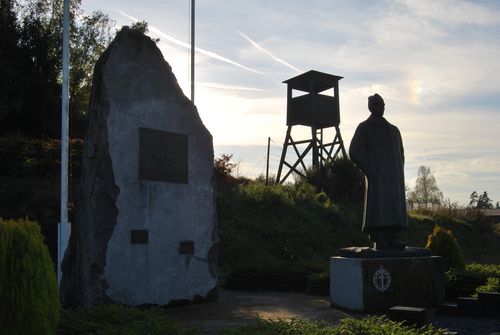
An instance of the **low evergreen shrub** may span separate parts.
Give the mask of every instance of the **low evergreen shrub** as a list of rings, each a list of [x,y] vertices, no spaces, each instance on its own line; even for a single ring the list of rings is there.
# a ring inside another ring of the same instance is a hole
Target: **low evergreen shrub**
[[[500,279],[495,277],[488,277],[487,280],[486,284],[483,285],[478,287],[476,290],[476,294],[480,292],[500,292]]]
[[[484,277],[496,277],[500,278],[500,265],[498,264],[483,264],[471,263],[473,264],[468,264],[465,269],[467,273]]]
[[[26,220],[0,220],[0,326],[2,335],[24,335],[28,334],[53,335],[59,320],[59,308],[58,291],[54,266],[51,259],[47,248],[43,241],[39,226],[34,222]]]
[[[183,328],[179,325],[167,317],[165,311],[160,308],[140,308],[117,305],[100,305],[92,307],[67,310],[62,310],[61,321],[57,330],[57,335],[87,335],[91,334],[106,335],[163,335],[167,334],[184,335],[195,335],[200,333],[196,330]]]
[[[464,258],[457,241],[452,234],[451,230],[445,230],[440,225],[436,225],[432,233],[429,235],[426,247],[427,248],[432,250],[432,254],[436,256],[442,256],[445,261],[447,269],[452,268],[462,272],[465,268]]]
[[[318,273],[314,273],[310,274],[307,278],[307,283],[305,291],[308,293],[318,295],[324,296],[328,296],[330,291],[330,277],[328,272],[320,272]]]
[[[222,332],[222,335],[323,335],[378,335],[382,334],[401,335],[443,335],[448,334],[448,330],[433,328],[431,325],[420,328],[415,328],[404,325],[401,323],[391,321],[382,316],[370,316],[362,319],[347,318],[341,319],[338,325],[330,326],[323,322],[308,321],[295,318],[291,320],[270,320],[258,319],[255,323],[237,328],[227,329]]]

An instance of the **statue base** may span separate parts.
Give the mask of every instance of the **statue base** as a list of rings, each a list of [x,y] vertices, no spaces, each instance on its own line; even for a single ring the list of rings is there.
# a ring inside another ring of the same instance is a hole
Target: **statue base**
[[[404,250],[376,250],[368,248],[349,248],[341,250],[343,255],[351,254],[353,257],[332,257],[330,265],[330,299],[332,307],[354,311],[365,312],[383,312],[394,306],[401,306],[434,308],[443,303],[445,296],[445,277],[444,265],[441,257],[428,255],[422,256],[408,256],[414,253],[418,254],[424,252],[419,248],[408,248]]]

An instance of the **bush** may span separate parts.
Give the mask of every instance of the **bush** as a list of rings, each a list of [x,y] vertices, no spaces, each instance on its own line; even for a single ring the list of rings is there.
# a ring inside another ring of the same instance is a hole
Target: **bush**
[[[51,139],[27,139],[19,137],[2,137],[0,140],[0,162],[0,176],[17,177],[47,177],[58,178],[60,169],[60,141]],[[75,177],[79,177],[81,172],[81,163],[83,151],[83,141],[80,139],[71,139],[69,143],[70,176]]]
[[[309,275],[307,279],[307,283],[305,291],[308,293],[313,294],[324,296],[328,296],[330,291],[330,277],[328,272],[320,272],[318,273],[313,273]]]
[[[466,272],[472,274],[473,274],[484,277],[496,277],[500,278],[500,265],[496,264],[480,264],[472,263],[474,264],[470,264],[466,265]]]
[[[500,292],[500,279],[495,277],[488,277],[487,280],[486,284],[483,285],[478,287],[476,290],[476,294],[480,292]]]
[[[347,158],[338,158],[334,160],[327,162],[324,166],[306,171],[306,178],[307,182],[315,186],[320,190],[324,192],[335,202],[351,202],[358,203],[362,202],[364,194],[364,183],[365,181],[363,173],[356,167],[352,161]]]
[[[43,242],[39,226],[34,222],[26,220],[0,220],[0,324],[2,328],[2,335],[46,334],[50,335],[54,334],[59,318],[59,308],[58,291],[54,267],[47,248]]]
[[[463,256],[459,246],[451,231],[452,230],[445,230],[437,224],[432,232],[433,233],[429,235],[426,247],[427,248],[432,250],[433,255],[440,256],[444,258],[446,265],[447,269],[452,268],[462,272],[465,268],[465,264]]]
[[[256,323],[232,329],[228,329],[222,332],[223,335],[248,335],[252,334],[265,335],[358,335],[377,335],[381,334],[404,335],[443,335],[448,333],[446,329],[435,329],[430,325],[418,329],[406,326],[401,323],[391,321],[384,317],[371,316],[361,319],[347,318],[341,319],[339,324],[334,326],[330,326],[323,322],[308,321],[295,318],[291,320],[264,320],[259,318]]]
[[[182,328],[176,323],[168,319],[165,312],[161,308],[144,309],[115,305],[100,305],[87,308],[80,308],[72,310],[63,310],[60,324],[58,328],[57,335],[86,335],[90,334],[107,335],[144,335],[142,334],[155,335],[173,334],[180,335],[194,335],[199,333],[197,331]]]

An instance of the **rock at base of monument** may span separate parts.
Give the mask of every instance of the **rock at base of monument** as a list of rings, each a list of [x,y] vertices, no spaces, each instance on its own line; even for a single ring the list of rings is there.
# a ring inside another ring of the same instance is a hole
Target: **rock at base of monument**
[[[403,321],[409,325],[414,325],[418,327],[424,327],[428,322],[428,314],[427,309],[423,308],[416,307],[400,306],[395,306],[390,308],[388,313],[390,320],[398,322]]]
[[[430,249],[414,247],[408,247],[408,246],[401,250],[390,250],[385,249],[383,250],[379,250],[374,248],[364,247],[352,247],[340,249],[340,257],[355,258],[386,258],[409,257],[431,257],[431,251]]]
[[[489,318],[496,318],[500,319],[500,292],[478,292],[478,300],[479,308],[481,316]]]
[[[354,311],[367,312],[384,312],[394,306],[408,306],[426,308],[435,308],[444,302],[445,294],[445,273],[442,258],[437,256],[429,257],[406,257],[384,258],[358,258],[332,257],[330,268],[330,293],[331,305],[338,308]]]

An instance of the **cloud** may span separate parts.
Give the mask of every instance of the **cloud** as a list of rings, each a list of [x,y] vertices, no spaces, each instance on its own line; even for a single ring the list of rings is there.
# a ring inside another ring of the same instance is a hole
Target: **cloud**
[[[238,63],[232,60],[222,56],[214,52],[197,47],[195,47],[195,51],[199,53],[209,57],[238,67],[245,70],[261,75],[265,75],[265,74],[257,70],[248,67]],[[186,43],[175,38],[165,33],[159,29],[153,26],[148,25],[149,30],[154,33],[160,36],[170,42],[179,46],[190,49],[191,48],[190,44]],[[140,20],[126,13],[121,10],[117,10],[118,13],[131,20],[136,22]]]
[[[264,48],[241,31],[238,31],[238,34],[244,38],[254,46],[254,47],[263,52],[273,59],[275,61],[282,64],[299,73],[302,71],[282,59],[276,56],[271,52],[268,50]]]

